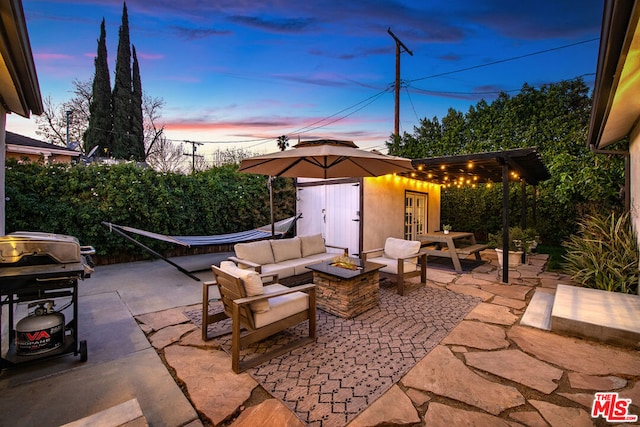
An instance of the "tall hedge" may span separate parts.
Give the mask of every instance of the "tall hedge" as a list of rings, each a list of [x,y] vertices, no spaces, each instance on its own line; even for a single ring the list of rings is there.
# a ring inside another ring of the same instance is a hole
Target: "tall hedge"
[[[238,173],[236,165],[228,165],[189,175],[162,173],[139,167],[132,163],[113,165],[45,165],[37,163],[19,164],[13,160],[7,160],[6,175],[6,232],[21,231],[42,231],[76,236],[83,245],[93,245],[99,255],[109,256],[141,253],[137,247],[122,237],[109,232],[100,222],[104,221],[169,235],[213,235],[242,231],[270,224],[269,196],[266,176]],[[275,220],[295,215],[295,192],[292,179],[280,178],[274,181]],[[167,250],[172,246],[151,241],[153,249]]]

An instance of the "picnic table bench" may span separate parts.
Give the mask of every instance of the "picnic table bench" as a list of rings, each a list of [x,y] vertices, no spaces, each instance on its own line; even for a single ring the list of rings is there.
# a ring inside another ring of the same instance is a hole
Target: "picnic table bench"
[[[460,255],[464,258],[474,253],[476,260],[481,260],[479,252],[489,247],[484,244],[478,244],[473,233],[469,232],[455,232],[453,231],[446,234],[443,232],[432,232],[416,237],[420,240],[423,247],[422,252],[424,252],[429,256],[434,256],[451,258],[456,272],[462,272],[463,270],[460,261]]]

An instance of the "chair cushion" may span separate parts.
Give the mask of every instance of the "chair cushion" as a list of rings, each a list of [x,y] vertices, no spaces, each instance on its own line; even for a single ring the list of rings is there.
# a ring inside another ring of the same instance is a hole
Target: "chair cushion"
[[[222,270],[241,279],[247,296],[255,296],[264,294],[264,286],[259,274],[253,270],[243,269],[238,267],[231,261],[222,261],[220,267]],[[250,303],[251,310],[255,313],[262,313],[270,310],[269,300],[267,300]]]
[[[270,241],[268,240],[262,240],[264,241],[259,241],[247,243],[239,243],[234,246],[236,257],[261,265],[274,263],[274,259]]]
[[[421,243],[418,241],[412,241],[390,237],[385,241],[384,253],[384,257],[394,259],[402,258],[406,258],[416,254],[419,252]]]
[[[274,262],[277,263],[288,260],[293,259],[301,258],[301,248],[300,239],[296,237],[288,239],[274,240],[270,241],[273,254]]]
[[[272,298],[269,300],[271,308],[268,312],[260,313],[255,313],[254,319],[255,327],[259,328],[298,313],[308,309],[309,307],[309,299],[307,294],[303,292],[296,292]],[[267,294],[288,289],[286,286],[279,284],[265,286],[265,291]]]
[[[324,239],[321,234],[316,234],[314,235],[302,236],[298,236],[301,242],[301,253],[302,257],[306,257],[312,255],[323,253],[326,253],[326,248]]]
[[[381,264],[385,264],[384,268],[380,269],[380,273],[381,272],[398,275],[398,263],[397,259],[393,259],[382,257],[375,257],[367,260],[373,262]],[[403,269],[404,273],[407,273],[417,271],[419,267],[416,263],[417,259],[418,258],[414,258],[408,261],[412,261],[414,262],[403,261]]]

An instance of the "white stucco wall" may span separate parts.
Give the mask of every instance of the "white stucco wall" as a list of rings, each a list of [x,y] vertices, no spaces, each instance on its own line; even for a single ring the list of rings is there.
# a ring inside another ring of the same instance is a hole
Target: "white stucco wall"
[[[438,185],[399,176],[388,175],[380,177],[364,179],[363,200],[363,251],[383,247],[387,237],[404,238],[404,205],[405,191],[411,191],[428,194],[428,231],[434,231],[440,228],[440,186]]]

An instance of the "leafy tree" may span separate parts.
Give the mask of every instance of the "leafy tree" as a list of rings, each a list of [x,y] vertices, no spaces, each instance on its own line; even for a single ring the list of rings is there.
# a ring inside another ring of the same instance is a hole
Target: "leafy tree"
[[[95,73],[92,86],[92,95],[89,110],[89,119],[87,129],[83,136],[84,146],[85,151],[88,152],[95,146],[99,146],[104,150],[112,152],[112,139],[111,135],[112,127],[111,94],[111,88],[107,57],[105,22],[104,17],[101,24],[100,37],[98,41],[97,55],[95,59]]]
[[[282,135],[277,138],[277,144],[280,150],[283,151],[289,146],[289,137],[286,135]]]
[[[536,227],[547,243],[558,243],[577,230],[577,222],[581,215],[593,209],[607,211],[620,208],[621,202],[618,192],[623,178],[623,161],[620,157],[595,155],[586,145],[591,103],[588,87],[581,78],[535,87],[523,84],[519,93],[513,96],[502,93],[491,103],[482,100],[465,113],[450,109],[444,118],[422,119],[412,134],[405,133],[401,138],[392,138],[387,144],[390,154],[413,158],[420,158],[494,151],[517,148],[536,147],[551,174],[551,179],[537,186],[537,222]],[[442,193],[442,221],[453,224],[455,229],[472,229],[484,234],[495,232],[499,225],[492,220],[501,216],[501,191],[495,187],[473,191],[483,202],[471,201],[469,190],[448,189]],[[516,226],[521,217],[519,185],[514,185],[510,192],[511,208],[510,217]],[[475,212],[474,219],[456,214],[456,212]],[[532,196],[530,192],[527,205],[532,206]],[[484,225],[477,222],[476,218],[483,218]],[[530,216],[527,223],[533,224]]]
[[[131,126],[132,120],[132,85],[131,62],[131,52],[127,8],[124,2],[122,17],[122,23],[119,30],[119,38],[116,65],[115,81],[112,95],[113,127],[113,148],[112,153],[113,157],[125,159],[134,158],[136,153],[132,148],[134,136]]]

